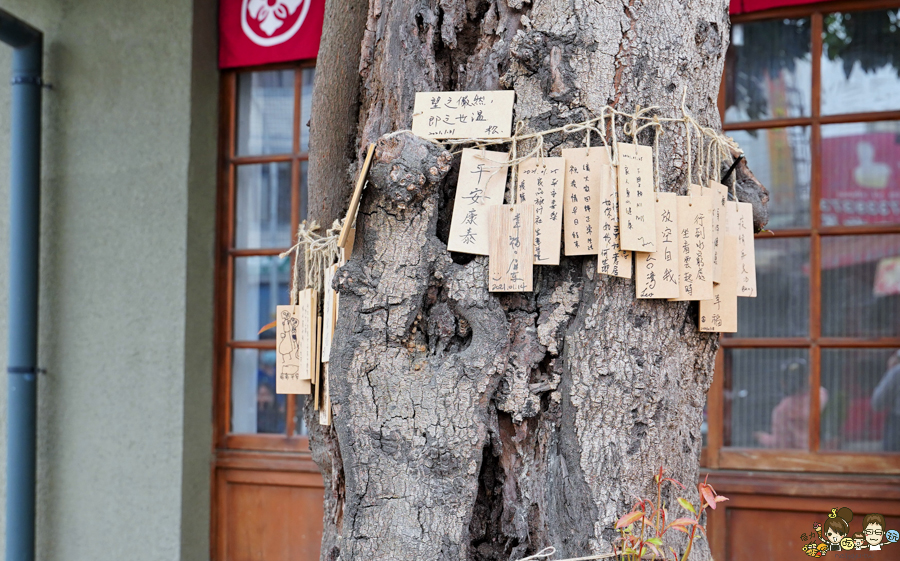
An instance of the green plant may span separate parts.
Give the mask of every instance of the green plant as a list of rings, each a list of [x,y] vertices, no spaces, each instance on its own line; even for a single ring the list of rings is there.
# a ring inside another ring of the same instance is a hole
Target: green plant
[[[705,481],[698,484],[698,491],[701,498],[700,509],[695,508],[691,502],[681,497],[676,498],[679,505],[694,516],[683,517],[668,521],[668,512],[662,501],[662,487],[664,483],[669,482],[682,489],[686,488],[682,483],[672,478],[665,477],[662,466],[654,477],[657,488],[656,502],[646,499],[639,499],[630,510],[617,521],[615,528],[620,532],[616,553],[621,561],[635,561],[647,557],[654,559],[665,559],[662,549],[664,545],[663,538],[670,529],[688,534],[688,543],[681,557],[681,561],[687,561],[698,529],[705,536],[705,531],[700,523],[700,518],[707,507],[715,509],[717,504],[728,499],[717,494],[711,485]],[[677,553],[669,547],[674,560],[679,561]],[[635,527],[640,523],[639,534]]]

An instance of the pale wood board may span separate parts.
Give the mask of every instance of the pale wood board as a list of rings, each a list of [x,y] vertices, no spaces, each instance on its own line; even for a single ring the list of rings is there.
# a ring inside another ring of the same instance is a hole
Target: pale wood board
[[[738,288],[738,295],[744,297],[757,297],[757,286],[755,260],[755,242],[753,230],[753,212],[751,203],[737,203],[737,218],[739,267]]]
[[[532,239],[534,208],[531,204],[491,206],[489,212],[492,236],[490,240],[489,267],[489,290],[493,292],[532,292],[533,268],[533,244]]]
[[[566,149],[560,150],[566,163],[564,199],[564,234],[566,255],[597,255],[599,251],[600,221],[600,182],[601,166],[609,160],[606,148],[600,147]]]
[[[357,180],[340,234],[338,241],[338,247],[346,247],[347,242],[350,235],[350,230],[353,228],[366,178],[375,148],[375,143],[369,145],[365,159]]]
[[[620,236],[618,202],[618,193],[615,169],[610,165],[602,165],[600,177],[601,183],[600,235],[598,257],[598,270],[602,274],[624,278],[632,278],[632,267],[633,255],[631,251],[624,251],[620,249]]]
[[[518,203],[532,204],[534,208],[533,228],[534,265],[559,265],[563,218],[563,201],[565,177],[565,159],[560,157],[546,158],[531,158],[520,163],[517,172],[517,185]]]
[[[738,330],[737,303],[738,257],[738,242],[736,237],[722,232],[721,236],[723,253],[722,258],[722,274],[721,281],[713,286],[713,299],[700,301],[699,316],[699,329],[703,332],[713,332],[734,333]]]
[[[656,251],[655,206],[653,171],[653,152],[651,147],[619,142],[617,146],[618,164],[617,168],[619,203],[620,241],[621,249],[628,250],[650,252]]]
[[[490,234],[487,213],[489,206],[503,204],[503,200],[508,172],[509,153],[466,148],[462,153],[447,250],[463,253],[482,255],[488,255]]]
[[[327,426],[332,424],[332,411],[329,388],[329,375],[326,363],[323,373],[322,396],[319,411],[319,424]]]
[[[345,264],[347,260],[351,257],[355,241],[356,231],[356,227],[350,228],[345,246],[340,247],[340,253],[339,264],[341,265]]]
[[[297,393],[299,388],[297,383],[300,379],[300,370],[301,364],[299,356],[299,326],[300,322],[298,316],[299,306],[284,305],[276,307],[276,393],[282,394]]]
[[[722,215],[725,211],[728,194],[728,190],[726,186],[713,181],[709,181],[708,190],[705,194],[711,195],[713,199],[712,215],[713,221],[713,254],[712,258],[713,266],[713,282],[717,283],[721,282],[723,271],[723,239],[725,235],[724,227],[721,226]]]
[[[322,317],[317,315],[316,322],[316,334],[315,357],[315,364],[314,373],[312,379],[312,384],[319,385],[319,377],[321,365],[321,353],[322,331]]]
[[[412,125],[413,133],[423,138],[444,139],[487,138],[506,138],[511,137],[513,108],[516,93],[511,90],[493,90],[495,91],[441,92],[417,92],[415,98]]]
[[[703,195],[677,196],[677,210],[680,280],[680,297],[672,299],[679,301],[691,301],[711,299],[713,286],[711,272],[711,215],[712,201],[710,197]],[[694,192],[701,192],[700,188],[696,187]]]
[[[323,364],[329,362],[334,333],[336,300],[336,292],[332,287],[333,278],[336,273],[338,265],[335,264],[326,268],[324,273],[323,304],[322,316],[323,320],[322,339],[321,351]]]
[[[635,252],[636,295],[638,299],[659,298],[667,299],[680,297],[677,227],[677,196],[673,193],[658,193],[655,207],[657,239],[657,251],[652,253]]]

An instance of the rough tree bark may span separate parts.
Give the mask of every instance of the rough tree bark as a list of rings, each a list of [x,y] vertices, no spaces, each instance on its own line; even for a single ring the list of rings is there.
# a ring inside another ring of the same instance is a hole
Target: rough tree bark
[[[652,476],[659,467],[689,485],[697,481],[703,410],[718,338],[697,332],[697,304],[635,300],[633,281],[598,275],[595,257],[564,258],[559,267],[536,267],[534,293],[499,295],[486,291],[487,258],[450,254],[446,249],[458,157],[406,133],[377,140],[387,133],[409,128],[416,91],[515,89],[515,116],[536,131],[593,116],[606,104],[631,112],[635,106],[659,106],[659,115],[680,116],[683,92],[689,112],[704,125],[718,127],[717,98],[729,28],[726,0],[645,1],[627,0],[370,0],[359,64],[359,102],[322,119],[314,112],[311,141],[311,205],[328,224],[350,191],[333,189],[349,182],[343,167],[316,163],[317,151],[331,139],[350,135],[359,141],[334,158],[355,159],[368,142],[379,142],[360,213],[354,257],[339,271],[340,309],[330,371],[335,426],[324,431],[311,422],[311,444],[326,481],[326,506],[323,560],[517,559],[552,544],[563,558],[611,551],[614,521],[640,496],[651,496]],[[663,190],[684,192],[687,164],[684,131],[670,126],[660,140]],[[754,202],[756,229],[765,225],[767,194],[743,165],[739,170],[739,193]],[[323,80],[319,70],[313,107],[321,106],[337,85]],[[584,139],[560,136],[546,138],[552,153]],[[699,539],[690,558],[709,559],[707,544]],[[333,61],[340,41],[322,45]],[[653,143],[649,129],[639,141]],[[699,502],[691,486],[685,496]]]

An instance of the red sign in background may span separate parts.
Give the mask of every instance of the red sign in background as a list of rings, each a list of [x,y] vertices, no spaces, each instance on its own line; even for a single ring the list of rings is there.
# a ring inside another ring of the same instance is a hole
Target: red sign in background
[[[730,0],[730,14],[739,14],[764,10],[788,6],[817,3],[825,1],[826,0]]]
[[[317,56],[322,30],[325,0],[219,0],[219,68],[230,68],[311,59]]]

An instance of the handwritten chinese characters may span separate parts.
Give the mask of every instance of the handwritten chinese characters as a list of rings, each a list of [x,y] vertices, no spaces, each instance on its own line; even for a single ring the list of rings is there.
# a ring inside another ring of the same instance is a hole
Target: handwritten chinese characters
[[[652,147],[625,143],[619,143],[617,147],[618,161],[618,178],[620,243],[621,249],[648,252],[656,252],[655,211],[655,199],[653,183]]]
[[[505,138],[511,136],[511,125],[515,91],[501,91],[437,92],[420,92],[416,94],[412,128],[413,133],[424,138],[458,139],[463,138]]]
[[[314,375],[316,363],[317,292],[310,289],[300,291],[297,306],[277,306],[276,343],[276,392],[280,394],[309,394],[311,390],[311,381]]]
[[[564,223],[565,255],[598,255],[600,230],[600,177],[602,161],[608,161],[606,147],[565,149],[561,151],[566,163],[563,209],[565,218]]]
[[[712,248],[711,243],[711,212],[712,202],[710,197],[701,195],[677,197],[677,213],[680,277],[680,295],[676,300],[704,300],[713,298],[712,266],[711,261]],[[694,192],[702,192],[697,186]]]
[[[532,291],[533,259],[533,224],[535,213],[533,204],[493,205],[488,210],[491,232],[489,258],[489,290],[493,292],[528,292]]]
[[[722,231],[721,237],[723,253],[722,258],[722,276],[720,282],[713,287],[713,299],[701,301],[699,311],[699,329],[703,332],[720,332],[733,333],[737,331],[737,293],[738,259],[737,238]]]
[[[652,253],[636,252],[636,291],[638,299],[655,298],[676,298],[680,296],[679,279],[677,205],[675,193],[659,193],[655,206],[657,239],[657,251]]]
[[[738,240],[738,296],[749,297],[757,297],[757,291],[752,207],[751,203],[729,202],[726,209],[729,214],[728,223]]]
[[[503,152],[469,149],[463,149],[448,243],[448,250],[453,251],[481,255],[489,255],[489,232],[487,210],[489,206],[502,204],[506,182],[508,154]]]
[[[712,259],[713,267],[713,283],[720,283],[723,273],[723,249],[725,230],[721,223],[727,200],[727,187],[719,183],[713,181],[709,181],[708,187],[704,189],[703,194],[710,195],[712,199],[713,239],[713,255]]]
[[[534,208],[534,235],[533,239],[534,255],[534,265],[559,265],[563,217],[563,202],[566,160],[561,157],[549,157],[539,159],[531,158],[521,163],[518,168],[518,203],[532,204]]]
[[[619,245],[620,235],[618,203],[618,196],[615,171],[611,165],[607,165],[609,160],[605,156],[605,163],[601,165],[600,178],[600,194],[601,198],[600,221],[600,231],[598,265],[599,273],[624,278],[632,278],[632,252],[621,250]]]

